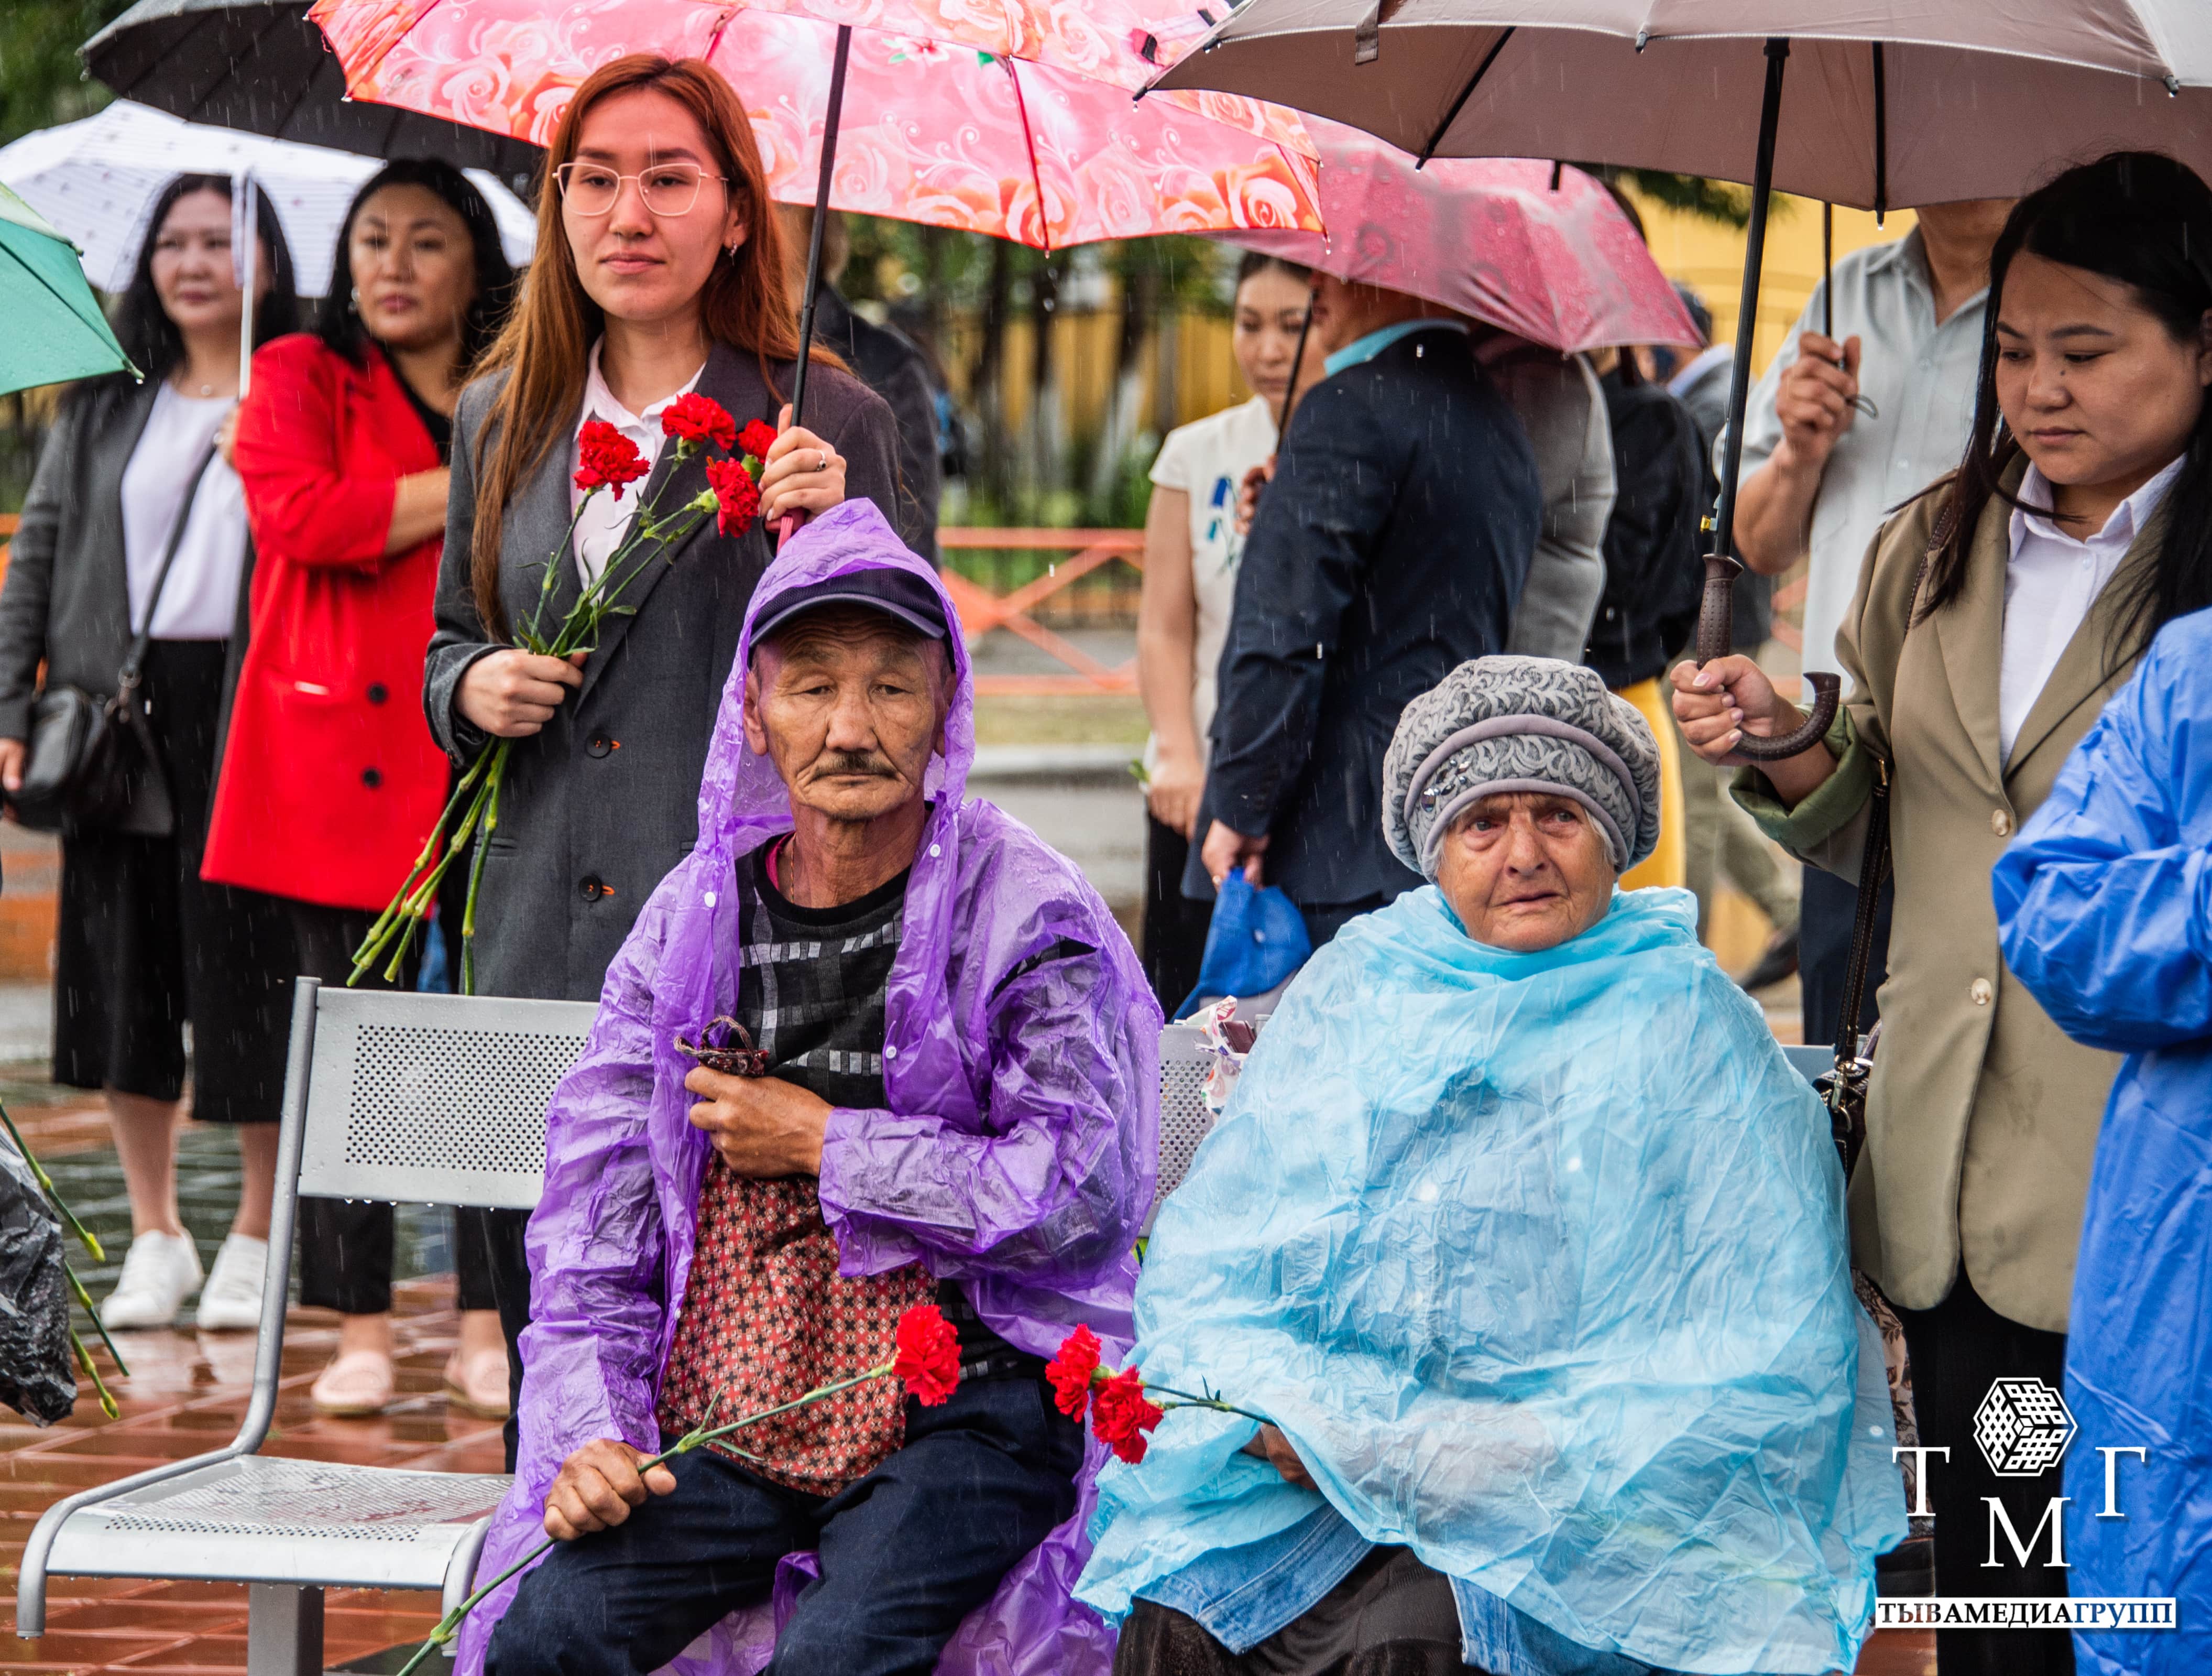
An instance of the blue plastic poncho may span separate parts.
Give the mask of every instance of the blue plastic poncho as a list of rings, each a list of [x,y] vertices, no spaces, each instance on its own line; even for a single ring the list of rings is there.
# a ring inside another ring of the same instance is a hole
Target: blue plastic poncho
[[[904,569],[939,590],[957,683],[927,783],[933,807],[909,876],[885,1004],[887,1110],[835,1110],[824,1138],[818,1193],[846,1274],[878,1273],[916,1260],[962,1287],[982,1319],[1018,1346],[1049,1355],[1073,1324],[1087,1323],[1109,1344],[1128,1342],[1135,1234],[1152,1200],[1158,1155],[1158,1009],[1129,944],[1078,869],[1011,816],[964,793],[974,751],[972,674],[952,602],[930,565],[905,549],[872,503],[855,499],[823,514],[784,545],[755,591],[704,768],[697,848],[655,890],[609,972],[590,1038],[550,1103],[544,1192],[527,1230],[533,1319],[524,1335],[518,1475],[488,1534],[477,1575],[489,1578],[538,1541],[545,1492],[568,1453],[594,1437],[658,1447],[655,1402],[690,1270],[708,1138],[688,1121],[687,1061],[672,1041],[734,1008],[738,976],[737,860],[793,825],[787,796],[772,762],[746,748],[740,715],[754,613],[787,588],[870,569]],[[1010,1571],[990,1601],[971,1613],[939,1659],[939,1676],[1105,1676],[1114,1642],[1104,1624],[1071,1600],[1101,1448],[1092,1443],[1074,1514]],[[766,1664],[774,1632],[813,1557],[787,1557],[773,1603],[732,1615],[671,1667],[688,1676],[744,1676]],[[464,1622],[456,1676],[477,1676],[492,1630],[515,1591],[507,1584]],[[1097,951],[1096,960],[1029,960],[1064,937]]]
[[[2065,1395],[2081,1430],[2067,1457],[2069,1593],[2076,1596],[2175,1596],[2179,1627],[2168,1632],[2077,1634],[2082,1667],[2100,1676],[2197,1676],[2212,1667],[2212,612],[2197,613],[2162,630],[2131,682],[2112,698],[1995,870],[1994,889],[2006,962],[2067,1034],[2091,1047],[2130,1054],[2113,1085],[2095,1155],[2071,1304]],[[2119,1519],[2105,1519],[2104,1446],[2148,1449],[2117,1461]]]
[[[1222,1121],[1158,1218],[1137,1295],[1138,1362],[1148,1380],[1220,1395],[1274,1418],[1336,1508],[1370,1541],[1409,1544],[1430,1567],[1476,1585],[1583,1645],[1669,1669],[1808,1673],[1852,1667],[1874,1606],[1874,1558],[1906,1530],[1879,1342],[1852,1295],[1838,1168],[1823,1108],[1780,1053],[1759,1010],[1695,942],[1693,899],[1680,890],[1620,893],[1597,927],[1552,951],[1521,956],[1474,943],[1431,887],[1352,923],[1301,972],[1257,1043]],[[1199,1557],[1285,1531],[1322,1504],[1241,1450],[1255,1427],[1234,1417],[1186,1409],[1164,1422],[1142,1466],[1108,1467],[1079,1597],[1110,1613]]]

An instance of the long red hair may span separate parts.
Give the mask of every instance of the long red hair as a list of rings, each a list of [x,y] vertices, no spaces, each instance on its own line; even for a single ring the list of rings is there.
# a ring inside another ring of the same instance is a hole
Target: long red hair
[[[755,356],[771,393],[778,393],[769,363],[795,361],[799,335],[784,279],[783,240],[750,122],[727,81],[703,61],[639,53],[612,60],[592,73],[576,89],[548,149],[538,197],[537,249],[514,308],[477,369],[509,374],[477,437],[477,497],[471,546],[471,581],[479,616],[489,634],[506,633],[498,588],[499,558],[507,505],[568,434],[582,399],[590,345],[604,329],[605,315],[581,285],[562,222],[556,172],[575,155],[584,119],[598,101],[614,94],[648,88],[667,94],[693,114],[712,148],[746,233],[734,257],[716,259],[701,296],[702,325],[709,339]],[[812,357],[842,367],[836,357],[818,348]]]

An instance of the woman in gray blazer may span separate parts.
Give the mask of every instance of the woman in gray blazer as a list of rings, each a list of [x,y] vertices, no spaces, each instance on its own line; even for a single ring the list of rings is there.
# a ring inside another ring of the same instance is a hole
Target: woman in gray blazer
[[[55,975],[54,1081],[105,1092],[131,1201],[133,1231],[120,1279],[100,1310],[109,1327],[166,1327],[204,1278],[200,1259],[179,1214],[174,1169],[187,1020],[193,1025],[193,1117],[238,1125],[245,1184],[236,1216],[200,1299],[198,1326],[242,1330],[258,1327],[283,1070],[292,957],[289,927],[267,898],[200,881],[201,859],[216,769],[228,647],[251,568],[241,487],[228,464],[209,453],[238,398],[241,291],[232,276],[230,177],[179,176],[158,198],[116,326],[144,382],[119,373],[70,392],[41,456],[0,592],[0,789],[20,789],[40,681],[112,695],[134,631],[152,618],[141,690],[174,820],[164,835],[82,826],[64,832]],[[260,268],[257,333],[271,337],[295,328],[291,261],[269,199],[257,192]],[[173,560],[156,596],[156,579],[173,544]]]
[[[703,64],[634,55],[607,64],[580,85],[550,147],[536,256],[514,311],[457,409],[448,521],[424,686],[429,727],[457,763],[467,763],[492,735],[514,741],[475,914],[474,987],[483,994],[596,1001],[609,964],[654,887],[693,845],[705,756],[750,594],[769,561],[775,521],[864,494],[896,516],[896,433],[886,404],[831,361],[810,369],[805,429],[788,419],[798,338],[783,283],[780,233],[750,124],[729,85]],[[763,515],[743,536],[722,537],[710,521],[630,585],[597,648],[568,661],[516,649],[507,636],[535,607],[548,559],[562,551],[581,497],[571,482],[581,424],[596,417],[620,429],[657,467],[623,500],[593,497],[557,574],[546,620],[557,622],[580,592],[580,568],[605,564],[635,511],[674,475],[665,505],[676,505],[706,486],[702,456],[680,465],[661,446],[660,412],[690,390],[714,399],[738,421],[783,425],[762,478]],[[518,1393],[528,1293],[520,1213],[508,1213],[495,1233],[495,1274]]]

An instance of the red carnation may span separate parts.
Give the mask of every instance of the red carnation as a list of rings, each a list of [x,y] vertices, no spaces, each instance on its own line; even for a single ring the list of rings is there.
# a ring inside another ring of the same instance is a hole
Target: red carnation
[[[1089,1404],[1091,1387],[1100,1368],[1102,1347],[1099,1339],[1087,1326],[1079,1326],[1064,1340],[1056,1356],[1046,1366],[1047,1377],[1055,1391],[1055,1405],[1068,1418],[1080,1422]]]
[[[763,421],[757,419],[748,423],[738,435],[737,451],[764,460],[779,434],[775,428]]]
[[[580,468],[574,477],[576,486],[587,491],[606,486],[619,501],[625,485],[647,474],[650,466],[636,446],[613,425],[602,420],[592,419],[581,425],[579,439]]]
[[[1143,1461],[1149,1443],[1146,1435],[1159,1424],[1166,1411],[1146,1398],[1141,1376],[1133,1367],[1112,1374],[1099,1386],[1093,1398],[1092,1421],[1094,1432],[1123,1461],[1134,1464]]]
[[[706,473],[718,508],[718,527],[722,536],[740,536],[751,527],[761,506],[761,496],[757,482],[739,460],[708,460],[706,463]]]
[[[942,1405],[957,1388],[961,1370],[957,1332],[934,1305],[919,1305],[902,1313],[896,1330],[896,1349],[892,1372],[905,1383],[908,1393],[927,1406]]]
[[[726,451],[734,448],[738,433],[735,420],[718,402],[694,392],[678,396],[664,411],[661,422],[664,434],[680,442],[710,443]]]

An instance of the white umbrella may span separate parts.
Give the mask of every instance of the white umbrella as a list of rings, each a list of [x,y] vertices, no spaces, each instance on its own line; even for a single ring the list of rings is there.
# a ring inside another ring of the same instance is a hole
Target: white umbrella
[[[88,278],[105,290],[127,288],[154,204],[167,184],[181,173],[250,178],[269,195],[289,245],[301,294],[318,297],[327,289],[339,229],[354,193],[382,165],[381,159],[195,124],[127,101],[117,101],[91,118],[27,135],[0,149],[0,178],[81,249]],[[534,244],[535,217],[514,194],[488,172],[467,171],[491,207],[508,260],[519,266],[527,262]]]
[[[1419,155],[1559,157],[1750,181],[1753,198],[1721,482],[1695,648],[1701,663],[1729,649],[1735,510],[1769,192],[1775,188],[1874,209],[2021,194],[2068,163],[2120,148],[2165,150],[2212,177],[2212,3],[2200,0],[1903,0],[1841,8],[1806,0],[1249,0],[1156,78],[1159,88],[1244,92],[1263,84],[1267,98],[1365,129]],[[1789,736],[1741,741],[1741,755],[1764,760],[1796,754],[1825,734],[1838,703],[1837,677],[1813,673],[1814,715]]]

